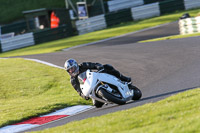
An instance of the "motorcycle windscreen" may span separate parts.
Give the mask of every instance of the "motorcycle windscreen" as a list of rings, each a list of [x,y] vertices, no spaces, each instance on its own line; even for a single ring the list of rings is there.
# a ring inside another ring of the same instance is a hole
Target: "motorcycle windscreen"
[[[79,74],[78,79],[80,84],[84,84],[87,78],[86,73],[87,72],[82,72],[84,73]]]

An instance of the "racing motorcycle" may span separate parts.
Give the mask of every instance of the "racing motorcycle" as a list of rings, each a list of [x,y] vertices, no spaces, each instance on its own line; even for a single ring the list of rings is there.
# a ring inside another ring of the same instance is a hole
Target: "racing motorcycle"
[[[138,100],[140,99],[142,95],[141,91],[130,83],[126,82],[124,82],[120,80],[114,76],[106,73],[100,73],[104,70],[102,70],[95,72],[88,69],[88,70],[80,74],[79,73],[78,79],[80,83],[80,87],[82,91],[82,92],[86,97],[90,97],[94,103],[92,104],[98,108],[102,107],[105,104],[115,103],[116,104],[122,105],[126,103],[131,100]]]

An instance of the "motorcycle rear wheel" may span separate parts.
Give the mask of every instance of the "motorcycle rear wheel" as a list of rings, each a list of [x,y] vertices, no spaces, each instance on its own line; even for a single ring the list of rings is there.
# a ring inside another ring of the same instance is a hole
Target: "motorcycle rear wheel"
[[[126,103],[125,99],[121,99],[111,94],[102,88],[100,90],[99,88],[98,95],[101,97],[103,97],[109,101],[117,104],[122,105]]]

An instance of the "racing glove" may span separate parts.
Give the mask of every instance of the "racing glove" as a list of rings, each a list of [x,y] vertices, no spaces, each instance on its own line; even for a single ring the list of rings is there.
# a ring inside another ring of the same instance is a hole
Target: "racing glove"
[[[105,68],[104,67],[102,64],[96,63],[96,66],[97,70],[101,70]]]

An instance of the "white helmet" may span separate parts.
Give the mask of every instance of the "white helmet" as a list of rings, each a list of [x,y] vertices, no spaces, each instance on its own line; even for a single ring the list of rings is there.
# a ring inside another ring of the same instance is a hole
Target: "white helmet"
[[[69,75],[73,77],[77,75],[79,72],[79,66],[77,62],[75,61],[77,60],[71,59],[68,60],[67,59],[64,65],[65,70],[69,73]]]

